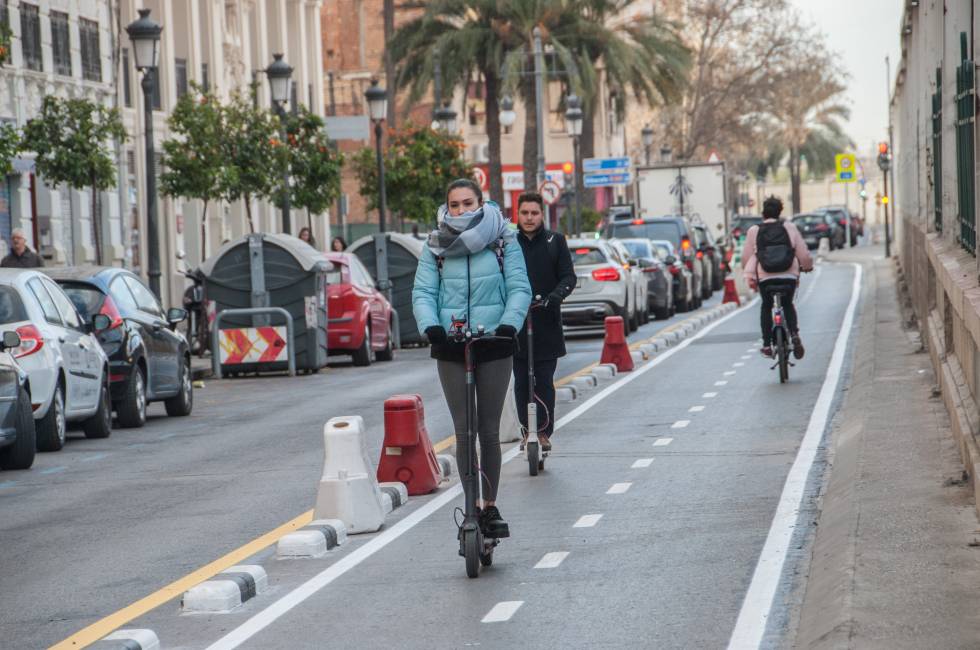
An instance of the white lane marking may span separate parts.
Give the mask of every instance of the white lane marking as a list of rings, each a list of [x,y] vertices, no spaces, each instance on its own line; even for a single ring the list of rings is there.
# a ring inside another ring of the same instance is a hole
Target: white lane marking
[[[743,360],[747,360],[751,358],[751,355],[747,355],[742,355],[740,358]]]
[[[666,437],[658,439],[654,442],[654,446],[666,446],[670,444],[673,440],[673,438]]]
[[[716,381],[714,384],[714,386],[723,386],[727,385],[728,381],[726,380],[722,380],[720,381]]]
[[[743,362],[736,362],[731,365],[734,367],[741,367],[745,366],[745,363]]]
[[[754,347],[747,350],[748,353],[756,353],[758,350],[758,348]]]
[[[499,603],[493,607],[487,615],[483,618],[481,622],[486,623],[490,623],[505,622],[511,619],[516,612],[524,603],[524,601],[505,601]]]
[[[736,374],[737,372],[738,371],[731,370],[729,371],[725,371],[723,374],[723,376],[732,376]]]
[[[594,527],[602,517],[602,514],[591,514],[589,515],[585,515],[579,518],[573,526],[573,528],[583,528]]]
[[[694,413],[701,412],[705,410],[705,406],[703,405],[696,405],[689,408],[689,413]]]
[[[708,399],[716,397],[719,394],[716,392],[705,392],[707,393],[703,393],[702,398],[708,398]]]
[[[777,588],[780,582],[785,561],[797,522],[808,477],[831,416],[831,409],[838,386],[861,291],[862,267],[853,263],[855,270],[851,297],[841,325],[827,372],[797,455],[787,477],[772,523],[728,645],[729,650],[740,650],[759,647],[763,638]]]
[[[686,428],[690,424],[690,420],[679,420],[674,423],[671,427],[673,429]]]
[[[622,494],[628,491],[631,486],[632,482],[624,482],[620,483],[615,483],[607,490],[606,494]]]
[[[536,569],[548,569],[557,568],[570,553],[562,551],[563,552],[550,552],[543,556],[541,560],[533,567]]]
[[[382,532],[293,590],[285,594],[278,600],[254,615],[209,646],[206,650],[230,650],[244,643],[310,597],[376,553],[463,493],[461,484],[457,483],[388,529]],[[757,296],[740,308],[733,311],[707,326],[695,335],[668,349],[643,366],[603,389],[557,421],[554,429],[560,429],[580,417],[608,397],[646,374],[717,327],[745,311],[753,308],[759,300]],[[502,465],[510,462],[520,453],[519,446],[515,445],[502,456]]]
[[[647,468],[653,463],[654,459],[652,458],[639,458],[632,464],[631,468],[635,469],[642,468]]]

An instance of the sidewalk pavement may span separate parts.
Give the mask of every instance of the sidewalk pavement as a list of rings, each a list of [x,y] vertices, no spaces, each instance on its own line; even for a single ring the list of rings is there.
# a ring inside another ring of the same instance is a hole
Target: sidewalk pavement
[[[883,259],[882,246],[868,246],[833,254],[830,260],[864,263],[866,277],[858,336],[854,350],[853,380],[836,421],[829,444],[832,466],[822,501],[809,576],[795,643],[796,648],[977,648],[980,644],[980,533],[973,503],[942,400],[935,393],[936,380],[916,330],[905,329],[896,288],[894,264]]]
[[[203,358],[201,358],[196,355],[191,356],[192,379],[195,381],[211,377],[213,375],[212,366],[212,360],[210,356]]]

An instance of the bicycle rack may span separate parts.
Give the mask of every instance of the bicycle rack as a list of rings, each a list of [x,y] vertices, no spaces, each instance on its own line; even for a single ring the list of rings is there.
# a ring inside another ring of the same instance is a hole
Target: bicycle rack
[[[223,317],[231,316],[278,315],[284,318],[287,330],[287,348],[288,370],[290,376],[296,376],[296,369],[294,339],[294,320],[287,310],[281,307],[256,307],[254,308],[243,308],[222,310],[215,315],[212,334],[212,367],[214,376],[218,379],[222,379],[220,356],[220,324]]]

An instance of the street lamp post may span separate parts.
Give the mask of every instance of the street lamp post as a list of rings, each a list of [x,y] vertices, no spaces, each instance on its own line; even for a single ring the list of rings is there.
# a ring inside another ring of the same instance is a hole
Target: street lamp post
[[[450,134],[456,133],[457,127],[457,113],[450,107],[448,101],[436,110],[434,115],[436,125],[442,130]]]
[[[645,163],[648,167],[651,163],[651,153],[654,136],[654,132],[651,126],[648,124],[641,130],[641,137],[645,152]]]
[[[545,168],[544,134],[543,115],[543,76],[544,70],[543,53],[540,28],[536,26],[533,30],[533,48],[536,118],[537,154],[537,163],[536,178],[539,188],[544,182],[546,177]]]
[[[574,172],[573,178],[575,198],[575,215],[572,227],[573,234],[577,236],[581,232],[582,190],[580,183],[580,172],[581,166],[580,153],[580,137],[582,132],[584,117],[580,100],[576,95],[572,94],[566,99],[567,109],[565,115],[567,133],[573,138]]]
[[[668,163],[672,162],[672,150],[670,146],[664,145],[660,150],[661,162]]]
[[[136,68],[144,73],[141,83],[144,100],[144,119],[146,166],[147,222],[147,273],[151,291],[159,298],[161,297],[160,279],[161,275],[159,255],[160,251],[157,218],[157,199],[153,123],[153,107],[154,77],[157,72],[159,55],[159,41],[163,27],[151,19],[149,9],[140,9],[138,19],[127,26],[126,30],[132,43]]]
[[[386,229],[386,196],[383,154],[382,150],[383,124],[386,117],[388,100],[385,89],[380,87],[377,79],[372,79],[370,87],[364,92],[368,103],[369,114],[374,126],[376,145],[376,153],[378,172],[379,214],[379,229],[382,234]]]
[[[293,68],[283,60],[283,54],[273,54],[274,60],[265,71],[269,82],[272,104],[280,120],[280,131],[282,144],[286,147],[286,116],[285,103],[289,100],[290,82]],[[282,211],[282,232],[289,235],[291,231],[290,220],[290,213],[291,205],[289,188],[290,183],[288,160],[283,168]]]

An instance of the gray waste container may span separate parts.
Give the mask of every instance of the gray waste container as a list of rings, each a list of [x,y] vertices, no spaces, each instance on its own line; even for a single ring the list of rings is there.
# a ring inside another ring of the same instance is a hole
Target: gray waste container
[[[326,295],[327,275],[331,267],[322,254],[296,237],[280,234],[255,233],[225,244],[214,256],[206,260],[199,269],[204,279],[206,296],[213,304],[215,314],[225,310],[268,307],[282,307],[292,316],[294,328],[294,350],[297,370],[318,370],[327,364],[327,326]],[[287,354],[277,354],[282,345],[276,338],[276,334],[286,341],[286,327],[281,315],[230,315],[222,318],[220,324],[223,353],[221,366],[222,373],[237,372],[279,371],[287,369]]]
[[[419,333],[412,309],[412,291],[418,262],[423,250],[423,241],[406,234],[396,233],[388,233],[388,267],[391,286],[391,301],[393,309],[398,313],[401,345],[426,343]],[[368,270],[377,283],[377,277],[374,242],[371,235],[359,239],[350,245],[348,252],[356,255]]]

